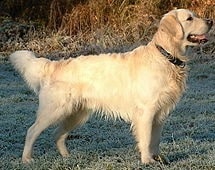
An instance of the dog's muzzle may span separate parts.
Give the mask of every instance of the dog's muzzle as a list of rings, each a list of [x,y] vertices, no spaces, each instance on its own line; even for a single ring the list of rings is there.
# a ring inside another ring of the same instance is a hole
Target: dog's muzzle
[[[187,40],[193,43],[203,44],[207,42],[208,40],[207,36],[205,35],[207,34],[200,34],[202,35],[194,34],[189,34],[187,38]],[[213,24],[213,21],[209,19],[206,19],[205,21],[208,26],[208,32],[210,30]]]

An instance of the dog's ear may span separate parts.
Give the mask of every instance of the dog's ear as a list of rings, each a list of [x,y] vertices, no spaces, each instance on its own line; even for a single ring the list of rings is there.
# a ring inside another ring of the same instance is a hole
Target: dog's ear
[[[178,39],[183,39],[184,35],[183,29],[180,23],[177,19],[175,15],[173,14],[169,14],[165,15],[162,19],[160,23],[159,30],[160,28],[162,32],[163,31],[169,34],[170,34]]]

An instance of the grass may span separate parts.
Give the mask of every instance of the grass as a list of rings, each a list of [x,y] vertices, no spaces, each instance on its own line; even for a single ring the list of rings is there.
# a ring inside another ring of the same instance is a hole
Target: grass
[[[215,125],[215,111],[214,107],[215,103],[215,88],[214,60],[209,60],[206,58],[214,58],[214,53],[210,54],[197,52],[196,49],[192,49],[197,53],[190,62],[190,73],[188,81],[188,90],[175,110],[167,120],[162,136],[161,149],[162,154],[168,157],[171,163],[168,165],[157,164],[145,166],[140,163],[140,157],[135,145],[135,142],[131,134],[129,125],[122,121],[105,120],[94,116],[83,126],[72,132],[68,142],[68,146],[71,152],[71,157],[67,159],[63,159],[56,150],[52,135],[54,127],[48,129],[40,136],[35,145],[34,150],[35,162],[28,166],[21,164],[21,156],[23,148],[25,135],[27,130],[34,121],[38,102],[37,97],[30,91],[21,78],[13,69],[8,60],[7,56],[0,56],[0,118],[0,169],[36,169],[40,170],[45,169],[62,170],[77,169],[105,169],[109,170],[116,169],[124,169],[128,170],[135,169],[168,169],[172,170],[197,169],[214,170],[215,164],[215,135],[214,131]]]
[[[35,144],[34,151],[35,162],[27,166],[21,163],[21,158],[26,132],[35,120],[35,115],[38,103],[38,97],[32,92],[31,92],[22,79],[13,69],[8,60],[8,54],[16,50],[24,49],[28,49],[48,58],[59,59],[63,57],[73,57],[83,54],[107,52],[117,52],[126,51],[149,41],[156,28],[158,13],[156,13],[156,9],[162,1],[157,0],[152,4],[147,0],[149,7],[142,12],[144,1],[138,1],[134,5],[132,0],[116,1],[107,1],[108,2],[115,2],[114,6],[121,9],[125,12],[118,16],[124,16],[124,23],[129,23],[127,27],[118,21],[110,20],[113,18],[117,19],[118,14],[111,9],[107,24],[95,22],[87,22],[87,27],[90,28],[85,31],[81,28],[77,28],[73,25],[63,26],[70,19],[81,12],[76,9],[66,14],[61,26],[57,32],[48,32],[44,26],[38,31],[38,27],[31,23],[26,21],[21,24],[8,18],[0,18],[0,169],[27,170],[32,169],[43,170],[68,170],[72,169],[77,170],[99,170],[103,169],[110,170],[155,170],[159,169],[166,170],[184,170],[191,169],[215,170],[215,135],[214,131],[215,127],[215,63],[214,59],[215,55],[215,28],[212,29],[210,36],[210,42],[199,50],[199,48],[194,48],[190,49],[191,61],[189,62],[190,68],[187,91],[178,105],[166,122],[162,136],[161,149],[162,154],[168,157],[171,163],[168,165],[157,164],[151,165],[142,165],[140,162],[140,156],[137,150],[135,142],[130,130],[130,125],[120,120],[105,120],[94,116],[83,126],[73,131],[67,143],[72,156],[67,159],[63,159],[56,150],[53,134],[54,127],[48,128],[38,139]],[[90,12],[89,7],[95,8],[95,14],[105,18],[105,13],[101,13],[104,4],[97,5],[93,5],[92,0],[88,0],[90,2],[77,5],[88,16],[87,21],[92,20],[94,15]],[[187,0],[180,5],[184,7],[189,6],[204,16],[212,16],[214,19],[214,12],[210,13],[209,9],[212,5],[202,5],[203,0],[197,0],[193,1],[202,8],[197,8]],[[54,19],[57,15],[53,10],[50,23],[57,26],[58,22]],[[140,18],[145,11],[146,15],[149,11],[153,13],[144,18]],[[165,6],[173,7],[178,4],[173,4]],[[209,0],[203,3],[214,3]],[[69,30],[77,32],[74,35]],[[137,3],[142,2],[142,6]],[[132,13],[133,9],[137,13]],[[104,20],[99,17],[99,21]],[[114,25],[116,21],[118,25]]]

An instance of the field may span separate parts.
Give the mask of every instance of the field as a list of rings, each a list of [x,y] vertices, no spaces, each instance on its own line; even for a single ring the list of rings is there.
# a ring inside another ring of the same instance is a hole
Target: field
[[[167,156],[171,163],[167,165],[158,164],[145,166],[140,164],[140,158],[130,131],[130,126],[122,121],[104,120],[103,118],[93,117],[83,126],[72,132],[68,142],[69,149],[71,150],[71,157],[67,159],[62,159],[56,150],[52,135],[54,127],[49,129],[43,133],[37,141],[34,148],[35,160],[33,164],[26,166],[21,163],[21,156],[24,143],[24,138],[28,127],[33,123],[38,103],[37,97],[30,91],[21,78],[13,69],[8,60],[7,56],[0,56],[0,126],[0,169],[59,169],[150,169],[215,169],[215,135],[214,131],[215,127],[215,73],[215,68],[214,53],[194,48],[190,50],[190,54],[194,55],[189,63],[190,69],[190,73],[188,81],[188,88],[180,103],[167,121],[162,135],[161,150],[163,155]]]
[[[162,134],[161,149],[161,154],[169,159],[170,164],[166,165],[157,163],[152,165],[142,165],[135,141],[131,133],[130,125],[121,120],[104,119],[100,117],[92,116],[86,124],[72,132],[69,137],[67,143],[68,147],[71,152],[71,157],[66,159],[62,158],[57,151],[54,141],[53,132],[56,127],[52,127],[43,132],[36,142],[34,148],[34,155],[35,161],[29,165],[23,165],[21,161],[22,152],[24,145],[24,141],[27,129],[31,126],[35,119],[38,102],[37,96],[29,89],[20,76],[12,67],[8,60],[8,55],[15,50],[24,49],[28,49],[37,53],[38,55],[57,60],[62,58],[75,57],[81,54],[94,54],[110,52],[121,52],[132,49],[141,44],[146,44],[151,38],[155,30],[160,14],[156,14],[152,21],[147,17],[147,22],[143,20],[135,20],[131,23],[132,19],[142,15],[141,10],[138,5],[132,6],[122,8],[131,10],[139,10],[136,16],[128,14],[126,20],[130,25],[122,25],[110,19],[118,15],[112,12],[107,24],[97,28],[100,23],[96,23],[88,22],[94,25],[86,25],[91,29],[81,30],[82,28],[62,26],[64,23],[54,31],[50,31],[53,27],[46,30],[42,27],[31,23],[15,21],[7,17],[0,17],[0,169],[5,170],[27,170],[31,169],[42,170],[104,170],[156,170],[160,169],[165,170],[215,170],[215,27],[213,27],[210,33],[210,41],[202,47],[190,48],[188,55],[190,59],[188,63],[190,70],[189,69],[188,87],[180,102],[167,120]],[[85,9],[92,5],[94,1],[90,0],[89,3],[78,7]],[[56,24],[57,20],[53,17],[51,21],[52,26]],[[214,17],[214,10],[210,10],[209,16]],[[208,9],[213,5],[211,0],[207,0],[212,4],[204,7]],[[76,10],[66,18],[74,17]],[[199,14],[203,14],[200,7],[197,10]],[[114,4],[121,7],[127,4]],[[76,32],[68,33],[68,30],[75,30]],[[84,24],[84,16],[80,22]],[[88,19],[94,19],[92,14]],[[83,15],[88,16],[87,10]],[[195,0],[195,2],[203,2],[200,0]],[[104,2],[115,2],[110,0]],[[132,2],[126,0],[122,2]],[[96,15],[101,15],[97,11]]]

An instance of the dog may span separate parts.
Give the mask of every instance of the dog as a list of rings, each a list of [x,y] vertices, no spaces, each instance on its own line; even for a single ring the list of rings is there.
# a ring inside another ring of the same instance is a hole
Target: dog
[[[186,60],[187,62],[186,52],[188,46],[195,46],[207,42],[206,36],[213,24],[212,20],[199,18],[192,12],[186,9],[176,9],[165,14],[161,20],[157,31],[150,42],[145,46],[142,45],[129,52],[82,56],[76,58],[64,59],[55,62],[45,58],[37,58],[34,53],[26,50],[17,51],[10,55],[10,61],[15,68],[23,77],[29,86],[39,97],[39,106],[35,123],[28,129],[22,159],[23,163],[29,163],[33,160],[32,155],[32,148],[35,141],[41,132],[53,124],[57,124],[56,133],[56,145],[60,153],[64,157],[69,157],[69,152],[66,147],[65,142],[70,131],[86,122],[92,112],[115,118],[121,118],[127,122],[131,123],[132,131],[136,140],[141,156],[141,162],[146,164],[155,162],[160,153],[159,150],[160,138],[165,119],[168,117],[169,113],[176,105],[186,88],[187,70]]]

